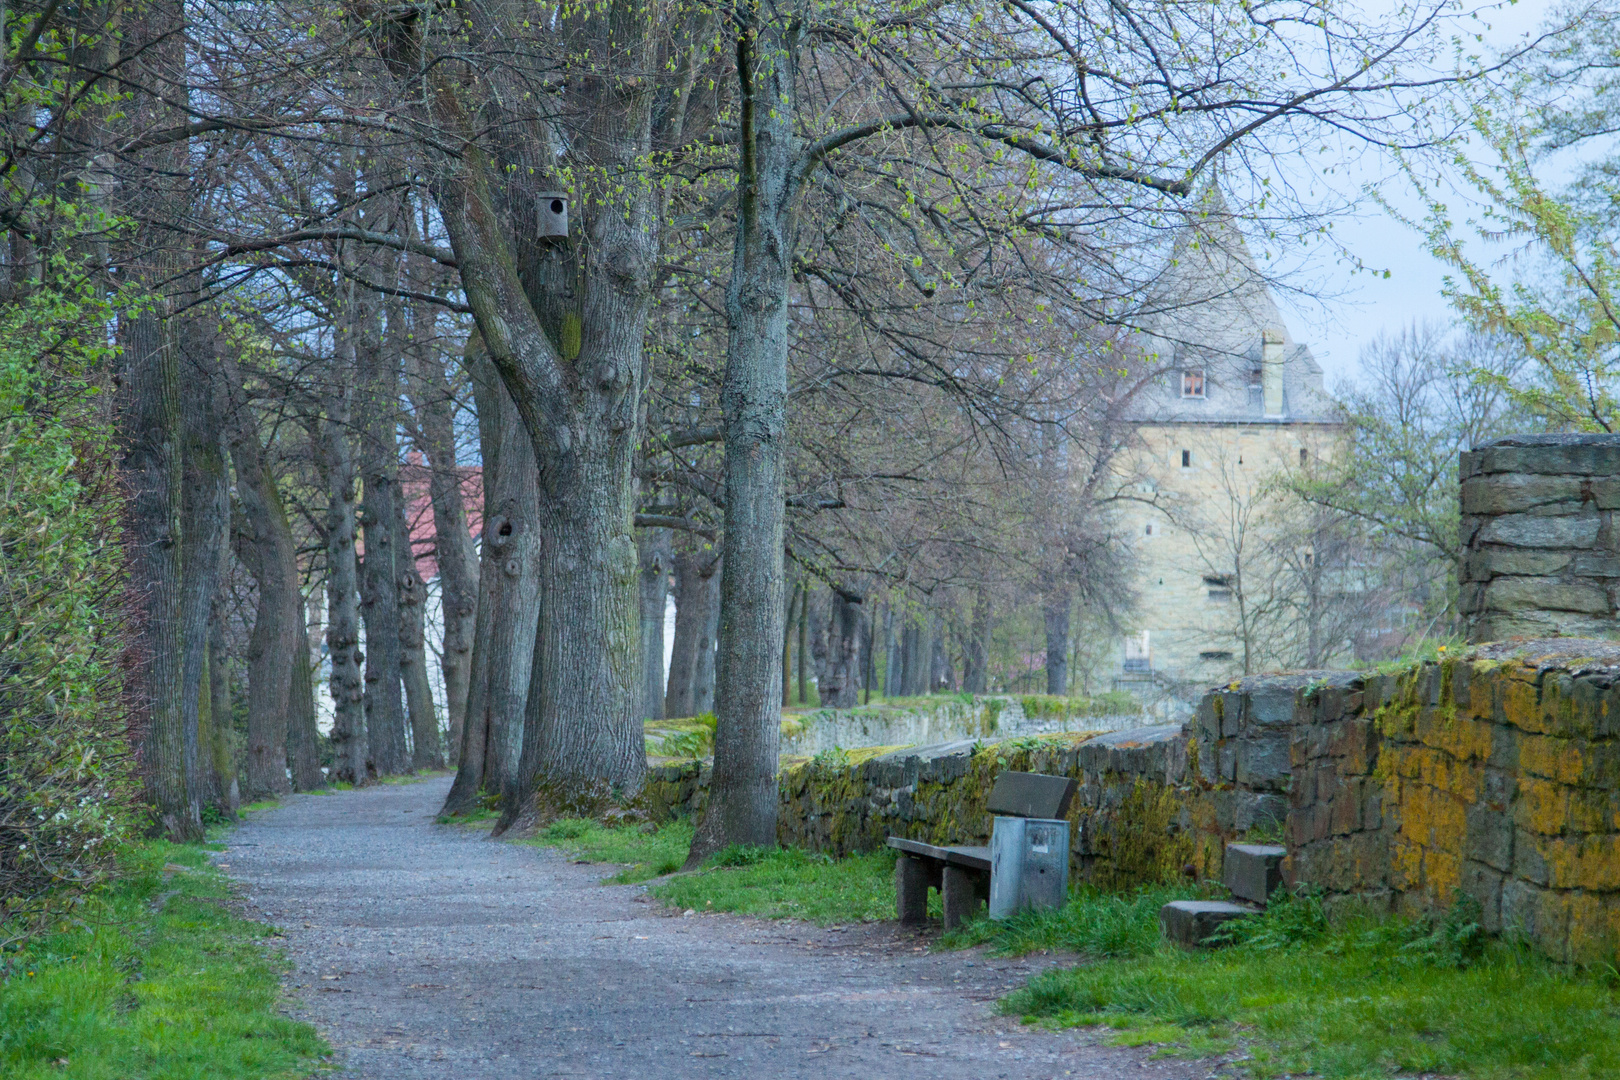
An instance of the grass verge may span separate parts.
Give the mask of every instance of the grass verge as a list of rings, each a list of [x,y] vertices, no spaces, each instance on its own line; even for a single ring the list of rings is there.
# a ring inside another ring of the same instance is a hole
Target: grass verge
[[[651,885],[648,893],[670,905],[700,911],[720,911],[771,918],[796,917],[824,925],[882,920],[894,916],[893,853],[883,852],[837,860],[800,849],[733,847],[719,853],[702,869]],[[608,826],[586,819],[565,819],[554,822],[526,843],[555,847],[585,861],[623,864],[625,869],[607,880],[614,883],[635,883],[675,873],[685,861],[693,834],[692,823],[680,820],[646,832],[643,826]]]
[[[1466,905],[1428,922],[1354,920],[1331,929],[1311,896],[1276,900],[1264,916],[1242,923],[1228,948],[1188,953],[1160,943],[1144,892],[1135,931],[1120,926],[1101,932],[1083,929],[1088,921],[1107,922],[1125,911],[1122,903],[1109,910],[1101,898],[1080,896],[1062,914],[1066,924],[1082,928],[1070,941],[1098,939],[1102,949],[1079,949],[1108,959],[1043,975],[1003,1001],[1003,1011],[1050,1026],[1103,1025],[1116,1029],[1115,1042],[1164,1045],[1169,1052],[1204,1054],[1243,1047],[1251,1075],[1264,1078],[1303,1073],[1331,1079],[1436,1074],[1484,1079],[1620,1078],[1620,1002],[1612,973],[1573,971],[1545,961],[1520,944],[1485,939]],[[1027,927],[1022,939],[1040,936]]]
[[[607,880],[619,884],[641,882],[679,870],[691,845],[694,827],[687,821],[676,821],[646,832],[636,825],[606,825],[590,819],[565,818],[553,822],[530,839],[520,842],[558,848],[577,859],[588,862],[620,864],[625,868]]]
[[[682,909],[731,912],[769,918],[798,918],[824,925],[879,921],[895,917],[894,854],[886,851],[837,859],[796,848],[760,848],[732,847],[717,854],[704,869],[693,874],[682,875],[650,887],[650,894]]]
[[[329,1050],[312,1027],[279,1014],[278,963],[261,949],[273,929],[235,917],[227,909],[228,881],[208,864],[202,847],[150,842],[130,847],[119,879],[85,899],[73,917],[15,951],[0,954],[0,1075],[17,1080],[76,1078],[83,1080],[186,1080],[193,1078],[287,1078],[307,1076]]]

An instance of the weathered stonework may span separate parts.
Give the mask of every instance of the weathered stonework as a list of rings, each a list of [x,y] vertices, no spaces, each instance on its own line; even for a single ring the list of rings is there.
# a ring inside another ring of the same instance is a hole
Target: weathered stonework
[[[1620,944],[1620,648],[1604,641],[1556,639],[1486,646],[1461,659],[1343,682],[1333,694],[1316,687],[1301,696],[1291,744],[1293,764],[1285,876],[1323,888],[1335,899],[1412,914],[1445,906],[1461,892],[1480,900],[1487,930],[1519,932],[1556,960],[1613,962]]]
[[[1567,636],[1609,638],[1620,632],[1620,535],[1615,532],[1614,511],[1620,507],[1620,435],[1539,435],[1502,438],[1461,455],[1461,586],[1459,603],[1470,642],[1497,641],[1517,636]]]
[[[1058,735],[821,755],[780,775],[780,841],[837,855],[878,849],[890,834],[941,844],[987,842],[990,824],[984,805],[995,776],[1008,769],[1072,776],[1081,782],[1070,816],[1072,877],[1108,889],[1175,879],[1190,871],[1203,880],[1222,880],[1224,847],[1229,841],[1285,839],[1284,880],[1322,888],[1331,906],[1410,914],[1443,909],[1464,892],[1480,900],[1487,930],[1520,932],[1557,960],[1613,962],[1620,947],[1620,643],[1561,638],[1481,646],[1464,656],[1388,674],[1320,672],[1251,677],[1206,695],[1191,723],[1096,735]],[[650,769],[641,805],[656,816],[700,812],[708,770],[693,762]]]

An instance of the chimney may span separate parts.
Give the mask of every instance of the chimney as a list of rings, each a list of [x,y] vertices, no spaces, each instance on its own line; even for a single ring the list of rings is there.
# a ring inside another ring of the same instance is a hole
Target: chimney
[[[1262,331],[1262,392],[1265,417],[1282,417],[1284,410],[1283,369],[1284,360],[1283,349],[1283,335],[1280,329],[1268,328]]]

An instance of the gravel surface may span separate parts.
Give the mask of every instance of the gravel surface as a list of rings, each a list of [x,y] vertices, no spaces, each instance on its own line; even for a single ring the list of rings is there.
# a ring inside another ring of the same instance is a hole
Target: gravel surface
[[[482,832],[433,823],[451,781],[439,779],[323,796],[296,796],[234,831],[218,861],[243,887],[250,915],[281,927],[294,969],[287,980],[294,1013],[314,1023],[330,1041],[349,1076],[394,1080],[562,1077],[961,1078],[1131,1077],[1141,1080],[1204,1080],[1216,1063],[1152,1059],[1146,1050],[1102,1046],[1092,1032],[1041,1032],[993,1014],[992,1001],[1050,963],[1049,959],[1001,960],[974,952],[928,952],[928,938],[890,924],[825,929],[794,922],[669,912],[637,886],[603,886],[603,867],[578,865],[553,850],[490,841]]]

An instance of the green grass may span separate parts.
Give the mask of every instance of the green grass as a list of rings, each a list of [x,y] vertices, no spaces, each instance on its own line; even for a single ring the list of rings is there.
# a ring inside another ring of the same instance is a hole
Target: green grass
[[[84,1080],[172,1080],[305,1077],[329,1051],[312,1027],[280,1015],[279,963],[262,949],[273,929],[231,916],[224,904],[229,895],[226,878],[208,865],[203,848],[152,842],[134,846],[124,855],[121,878],[87,898],[72,918],[17,950],[0,954],[0,1075],[16,1080],[50,1077]]]
[[[1121,944],[1113,958],[1042,975],[1003,1002],[1003,1011],[1051,1026],[1101,1025],[1117,1029],[1116,1042],[1165,1044],[1171,1053],[1205,1054],[1241,1046],[1248,1051],[1247,1069],[1257,1078],[1302,1074],[1332,1078],[1439,1074],[1487,1080],[1620,1077],[1620,1002],[1612,969],[1606,975],[1560,968],[1512,942],[1485,940],[1465,907],[1430,923],[1354,921],[1330,930],[1315,900],[1289,897],[1245,925],[1229,948],[1189,952],[1149,940],[1147,903],[1141,904],[1139,934],[1110,931],[1101,937]],[[1082,898],[1071,905],[1077,920],[1093,904]]]
[[[651,886],[650,894],[682,909],[731,912],[769,918],[798,918],[824,925],[877,921],[895,918],[894,855],[889,850],[837,859],[796,848],[729,848],[716,856],[705,869]]]
[[[1173,900],[1203,897],[1203,893],[1194,886],[1156,886],[1125,893],[1108,893],[1084,888],[1074,891],[1067,906],[1054,910],[1025,910],[1002,922],[979,919],[945,935],[940,941],[943,947],[956,948],[984,945],[1000,955],[1020,955],[1043,951],[1072,952],[1093,959],[1143,956],[1157,951],[1161,940],[1157,919],[1159,908]]]
[[[558,848],[578,859],[593,862],[622,864],[625,868],[608,880],[614,883],[636,883],[680,870],[691,844],[694,829],[688,821],[678,821],[666,824],[650,832],[643,832],[638,825],[607,826],[590,819],[566,818],[555,821],[524,843]]]
[[[803,850],[732,847],[718,854],[702,869],[650,885],[649,894],[676,908],[746,914],[770,918],[795,917],[826,925],[892,919],[895,908],[892,853],[884,852],[836,860]],[[671,822],[650,833],[635,825],[609,826],[586,819],[561,819],[525,843],[556,847],[581,860],[625,865],[625,869],[607,880],[614,883],[635,883],[675,873],[685,861],[694,832],[690,821]]]

